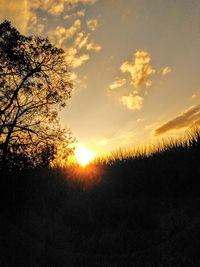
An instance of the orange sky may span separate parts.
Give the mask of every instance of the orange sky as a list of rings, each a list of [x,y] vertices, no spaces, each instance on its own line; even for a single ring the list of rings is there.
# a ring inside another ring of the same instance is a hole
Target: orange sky
[[[98,152],[104,152],[114,150],[120,147],[132,147],[151,142],[163,137],[177,135],[195,123],[200,124],[200,58],[199,54],[200,42],[200,0],[194,0],[104,0],[9,0],[0,0],[0,20],[9,19],[22,33],[47,36],[57,45],[66,49],[74,79],[74,92],[66,107],[61,113],[61,122],[64,127],[69,127],[80,142],[77,144],[93,149]]]

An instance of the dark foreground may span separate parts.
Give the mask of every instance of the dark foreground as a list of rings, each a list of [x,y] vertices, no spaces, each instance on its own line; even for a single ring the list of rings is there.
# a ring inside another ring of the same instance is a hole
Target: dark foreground
[[[98,166],[102,171],[101,182],[87,189],[80,183],[75,185],[66,178],[71,174],[66,171],[43,169],[27,170],[19,175],[11,173],[1,180],[0,249],[0,266],[53,267],[93,267],[166,266],[200,266],[200,166],[199,162],[200,154],[200,142],[198,138],[186,146],[172,146],[164,151],[151,156],[117,160],[107,164],[102,164]]]

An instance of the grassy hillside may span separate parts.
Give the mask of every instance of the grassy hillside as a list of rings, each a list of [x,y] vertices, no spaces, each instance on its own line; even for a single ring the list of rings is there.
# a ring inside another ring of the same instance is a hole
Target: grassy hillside
[[[161,148],[156,152],[148,155],[142,154],[135,156],[124,156],[100,162],[85,169],[80,168],[62,169],[36,169],[28,170],[18,173],[10,173],[1,178],[0,206],[1,210],[0,217],[0,266],[59,267],[82,266],[87,267],[100,266],[104,267],[155,266],[200,266],[199,248],[200,244],[200,166],[199,162],[200,154],[200,133],[196,132],[192,137],[184,142],[175,142]]]

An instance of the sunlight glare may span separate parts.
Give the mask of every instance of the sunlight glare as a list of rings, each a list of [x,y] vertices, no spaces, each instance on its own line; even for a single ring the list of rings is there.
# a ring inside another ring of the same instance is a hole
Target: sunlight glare
[[[76,152],[76,159],[78,163],[82,166],[85,166],[93,160],[95,156],[95,153],[94,152],[83,147],[81,147],[77,149]]]

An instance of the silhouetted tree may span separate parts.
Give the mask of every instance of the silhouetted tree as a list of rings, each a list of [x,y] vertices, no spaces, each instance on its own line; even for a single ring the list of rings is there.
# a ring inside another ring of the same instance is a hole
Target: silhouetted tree
[[[38,157],[45,149],[52,152],[52,148],[63,142],[66,143],[66,148],[73,141],[69,130],[65,131],[60,128],[58,118],[58,112],[59,108],[64,107],[67,99],[71,96],[72,85],[71,74],[66,57],[65,52],[51,44],[49,40],[33,36],[25,36],[19,33],[8,21],[4,21],[0,26],[0,146],[1,168],[5,168],[6,163],[10,155],[25,155],[27,159],[31,160],[33,164],[37,164]]]

